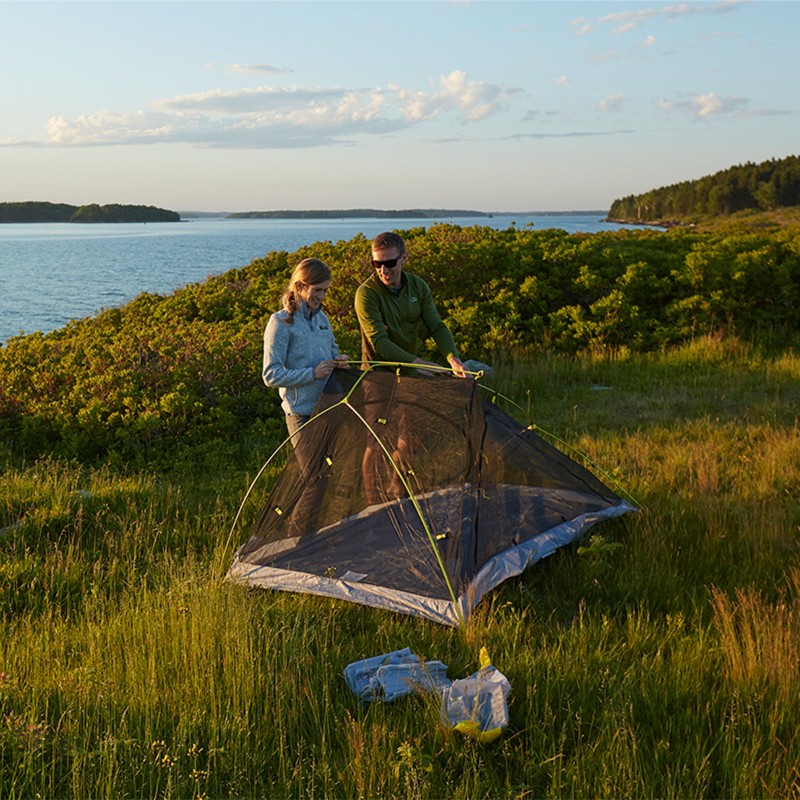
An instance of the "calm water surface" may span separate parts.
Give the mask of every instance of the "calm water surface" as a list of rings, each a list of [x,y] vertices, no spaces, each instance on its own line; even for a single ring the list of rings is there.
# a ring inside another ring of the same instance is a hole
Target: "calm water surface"
[[[445,222],[506,228],[512,223],[520,227],[530,224],[536,229],[558,227],[571,233],[620,229],[619,225],[603,222],[601,213],[567,215],[527,215],[421,220],[417,219],[263,220],[190,219],[179,223],[85,225],[70,223],[0,224],[0,344],[21,333],[48,332],[103,309],[122,305],[143,291],[166,294],[184,286],[245,265],[273,250],[292,251],[314,242],[348,240],[362,232],[369,240],[385,229],[405,229]]]

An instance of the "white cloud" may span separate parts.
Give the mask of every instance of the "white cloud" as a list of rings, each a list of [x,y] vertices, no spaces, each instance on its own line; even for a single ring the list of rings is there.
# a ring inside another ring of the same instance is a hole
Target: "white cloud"
[[[225,71],[237,74],[288,74],[294,70],[283,69],[267,64],[231,64],[224,67]]]
[[[636,10],[620,12],[606,15],[598,20],[598,26],[610,24],[613,28],[613,33],[625,33],[644,23],[649,21],[658,15],[658,11],[651,9],[646,10]]]
[[[701,120],[705,120],[715,117],[729,117],[740,118],[764,116],[781,115],[788,113],[780,110],[751,107],[751,101],[747,98],[735,96],[720,96],[713,92],[699,94],[692,97],[674,100],[660,99],[659,104],[660,108],[667,112],[675,112],[687,114]]]
[[[268,86],[254,88],[229,91],[217,90],[178,96],[154,101],[153,107],[165,111],[190,111],[207,113],[214,115],[243,114],[285,109],[338,101],[348,93],[343,89],[301,89],[294,87],[287,89],[280,89]]]
[[[398,86],[359,89],[294,87],[283,89],[267,86],[229,91],[219,89],[155,100],[149,109],[124,112],[103,110],[69,119],[56,115],[46,122],[44,139],[39,142],[0,142],[1,146],[88,146],[180,142],[210,147],[251,148],[306,147],[348,142],[358,135],[381,135],[411,127],[444,115],[454,116],[465,124],[482,120],[506,110],[506,99],[519,89],[471,80],[464,70],[455,70],[440,77],[434,91],[417,91]]]
[[[173,140],[175,119],[169,115],[157,112],[149,112],[119,113],[105,110],[88,115],[81,115],[73,120],[68,120],[62,116],[56,116],[49,119],[46,124],[46,143],[57,145],[92,144],[103,144],[117,136],[127,143],[157,140],[162,141]],[[188,130],[193,120],[183,119],[183,128]]]
[[[592,23],[582,17],[571,20],[571,24],[573,27],[573,33],[578,36],[589,34],[593,28]]]
[[[399,111],[408,122],[419,122],[452,111],[459,111],[463,121],[478,121],[501,111],[505,108],[503,101],[509,94],[516,93],[517,89],[468,80],[467,73],[462,70],[456,70],[441,77],[439,81],[440,90],[432,93],[408,90],[395,86],[390,87],[396,92],[399,103]]]
[[[570,78],[562,75],[554,80],[554,83],[559,86],[566,87],[571,86],[572,82]]]
[[[598,103],[598,107],[602,112],[609,113],[619,111],[624,100],[624,95],[619,93],[617,94],[613,94],[602,100]]]
[[[722,0],[714,3],[686,2],[650,8],[628,10],[607,14],[594,21],[581,18],[572,21],[574,35],[583,35],[606,26],[610,26],[614,34],[626,33],[645,24],[663,18],[667,20],[674,20],[684,16],[706,14],[716,14],[729,12],[743,5],[746,0]]]
[[[702,118],[713,114],[728,113],[732,110],[748,102],[741,98],[722,98],[712,92],[705,95],[700,95],[695,98],[695,103],[697,107],[697,115]]]

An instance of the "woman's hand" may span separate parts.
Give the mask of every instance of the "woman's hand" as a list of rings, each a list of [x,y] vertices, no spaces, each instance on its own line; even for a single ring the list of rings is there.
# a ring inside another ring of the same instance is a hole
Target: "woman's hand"
[[[332,360],[323,360],[315,366],[313,374],[315,379],[321,379],[330,375],[334,368],[335,362]]]

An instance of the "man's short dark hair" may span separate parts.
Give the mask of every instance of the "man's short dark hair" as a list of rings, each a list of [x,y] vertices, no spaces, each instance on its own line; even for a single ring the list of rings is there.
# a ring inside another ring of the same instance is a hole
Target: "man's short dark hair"
[[[392,232],[382,232],[375,237],[372,242],[372,250],[378,251],[396,248],[400,256],[406,254],[406,246],[404,240],[399,234]]]

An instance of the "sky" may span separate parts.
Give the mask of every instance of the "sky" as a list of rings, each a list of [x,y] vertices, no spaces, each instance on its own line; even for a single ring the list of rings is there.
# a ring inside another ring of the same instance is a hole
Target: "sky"
[[[452,0],[262,1],[6,2],[0,0],[0,202],[116,203],[152,205],[179,211],[252,211],[285,209],[414,208],[461,209],[495,212],[607,210],[615,198],[706,176],[735,165],[800,154],[800,82],[797,78],[797,41],[800,34],[800,2],[747,0],[653,2]]]

